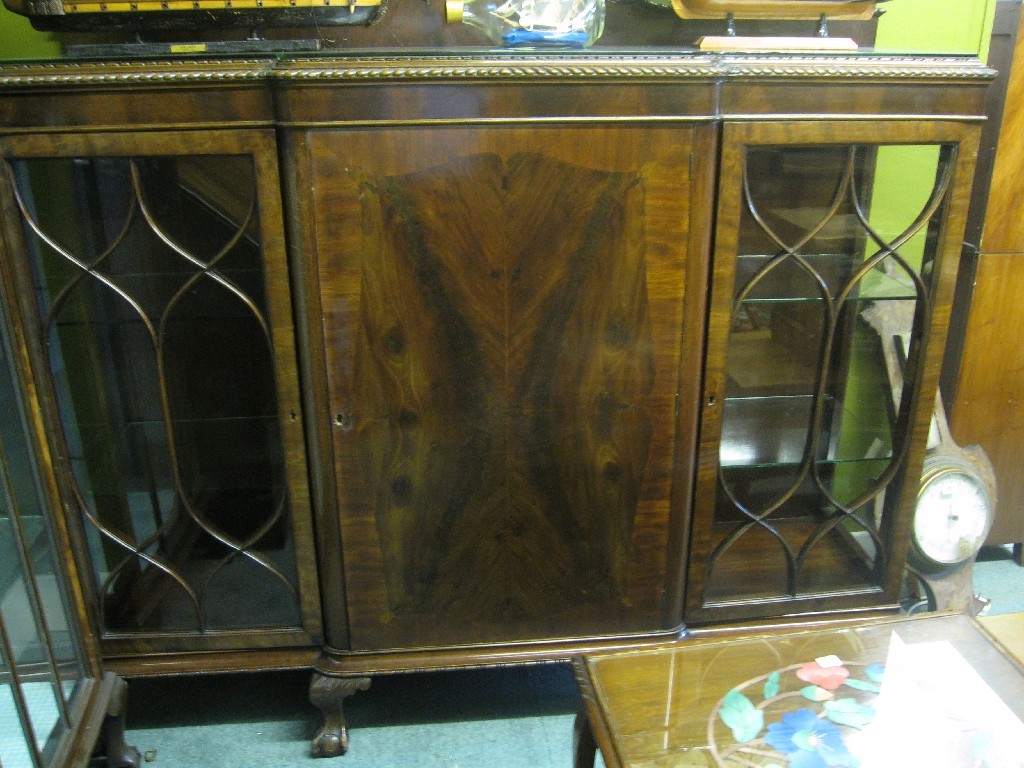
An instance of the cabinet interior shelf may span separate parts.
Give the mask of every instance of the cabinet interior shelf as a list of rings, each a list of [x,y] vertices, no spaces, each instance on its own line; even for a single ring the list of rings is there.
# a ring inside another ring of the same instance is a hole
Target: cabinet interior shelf
[[[724,403],[724,417],[719,460],[723,468],[746,467],[779,467],[799,465],[802,460],[812,413],[813,399],[812,395],[776,395],[755,397],[727,397]],[[817,457],[818,462],[835,465],[853,463],[869,464],[874,463],[886,464],[891,454],[888,436],[888,415],[884,415],[884,425],[867,421],[867,415],[844,410],[841,415],[842,440],[823,442],[824,455]],[[883,443],[870,455],[849,453],[850,449],[844,446],[871,444],[876,437]],[[824,406],[826,417],[836,418],[836,399],[827,396]],[[877,417],[878,410],[869,413]]]

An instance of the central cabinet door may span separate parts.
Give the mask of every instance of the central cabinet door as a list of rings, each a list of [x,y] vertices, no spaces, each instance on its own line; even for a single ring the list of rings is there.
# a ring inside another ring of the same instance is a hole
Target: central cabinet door
[[[692,232],[695,147],[700,129],[622,124],[612,127],[426,127],[310,132],[304,139],[314,190],[314,219],[350,644],[353,649],[417,647],[655,632],[678,627],[690,470],[694,439],[691,408],[699,382],[703,303],[704,233]],[[707,145],[697,161],[698,174],[706,174]]]

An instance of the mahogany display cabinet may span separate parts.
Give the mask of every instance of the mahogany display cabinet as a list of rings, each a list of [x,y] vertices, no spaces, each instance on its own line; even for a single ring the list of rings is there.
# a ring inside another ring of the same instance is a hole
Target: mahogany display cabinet
[[[897,609],[990,71],[971,58],[610,52],[591,53],[462,52],[442,55],[379,53],[300,58],[11,64],[0,67],[2,273],[9,310],[24,341],[25,386],[51,459],[43,469],[57,490],[96,633],[109,666],[126,676],[291,667],[316,669],[310,694],[327,718],[314,750],[337,755],[348,744],[341,701],[379,673],[561,660],[581,651],[658,643],[738,622],[825,621]]]

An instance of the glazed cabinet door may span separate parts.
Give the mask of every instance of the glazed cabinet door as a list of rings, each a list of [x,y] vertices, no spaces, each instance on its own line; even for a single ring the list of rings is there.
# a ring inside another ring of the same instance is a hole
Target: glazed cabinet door
[[[353,649],[405,648],[666,631],[681,624],[682,551],[687,513],[701,352],[707,211],[712,135],[691,127],[621,124],[613,126],[431,127],[312,131],[302,139],[299,186],[312,188],[315,237],[349,641]]]
[[[82,736],[90,730],[89,720],[97,707],[102,707],[103,674],[95,658],[96,648],[82,633],[77,595],[66,576],[67,563],[63,560],[65,533],[46,502],[29,425],[33,418],[26,412],[15,365],[19,355],[4,312],[0,312],[0,596],[0,765],[51,768],[85,765],[94,744]]]
[[[155,651],[205,651],[316,645],[320,634],[318,594],[275,142],[271,131],[137,134],[25,135],[1,140],[5,246],[4,279],[15,285],[62,503],[77,536],[77,552],[107,656],[139,656]]]
[[[891,605],[898,601],[912,512],[926,443],[964,223],[965,202],[976,148],[975,128],[961,124],[922,122],[727,124],[724,129],[698,480],[687,598],[687,619],[700,622]]]

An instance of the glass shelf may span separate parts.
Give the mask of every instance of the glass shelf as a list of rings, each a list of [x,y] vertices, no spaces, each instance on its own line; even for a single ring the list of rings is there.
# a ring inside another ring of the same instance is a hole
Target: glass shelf
[[[813,397],[806,395],[738,398],[727,398],[724,404],[724,420],[719,454],[721,467],[731,469],[743,467],[750,468],[777,466],[794,466],[802,463],[813,407]],[[874,462],[891,456],[891,446],[887,445],[871,456],[845,454],[843,444],[827,439],[828,433],[824,431],[818,442],[820,455],[813,459],[818,463],[837,464],[853,462]],[[837,415],[843,419],[842,430],[846,433],[859,432],[866,435],[878,435],[877,424],[870,421],[858,422],[858,412],[846,412]],[[834,416],[837,401],[831,397],[826,399],[823,408],[826,415]],[[856,444],[860,441],[846,441]]]

